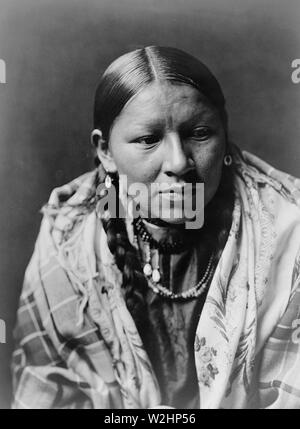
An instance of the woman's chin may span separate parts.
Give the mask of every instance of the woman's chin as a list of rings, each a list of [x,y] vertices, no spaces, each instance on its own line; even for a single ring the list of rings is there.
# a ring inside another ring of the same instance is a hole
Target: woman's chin
[[[182,210],[183,209],[177,208],[163,210],[165,209],[158,210],[150,210],[150,213],[141,206],[139,211],[139,215],[143,218],[149,219],[160,220],[166,223],[173,225],[177,225],[184,224],[191,221],[195,218],[195,212],[191,213],[187,213]]]
[[[181,215],[177,215],[175,214],[171,216],[161,216],[162,219],[169,222],[170,223],[184,223],[186,218]]]

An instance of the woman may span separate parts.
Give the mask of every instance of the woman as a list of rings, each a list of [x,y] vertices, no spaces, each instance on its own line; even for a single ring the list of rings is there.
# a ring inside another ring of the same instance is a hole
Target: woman
[[[299,181],[274,169],[249,153],[243,153],[229,143],[224,95],[216,79],[201,61],[177,49],[151,46],[128,53],[112,63],[101,78],[96,94],[92,138],[97,154],[97,169],[54,191],[47,205],[33,256],[26,273],[15,333],[17,345],[13,360],[14,386],[14,408],[146,408],[164,406],[179,408],[290,408],[300,406],[300,376],[296,366],[299,356],[300,294],[299,290],[300,262],[298,254],[300,239]],[[193,218],[192,210],[181,210],[201,200],[200,183],[204,183],[204,224],[187,228]],[[147,190],[138,197],[129,188],[138,182]],[[189,183],[192,188],[185,194],[181,192]],[[148,205],[156,199],[160,204]]]

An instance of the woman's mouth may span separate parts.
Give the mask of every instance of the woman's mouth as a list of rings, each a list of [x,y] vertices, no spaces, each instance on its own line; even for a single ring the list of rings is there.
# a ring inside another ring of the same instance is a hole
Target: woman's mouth
[[[175,201],[179,201],[183,199],[183,193],[181,192],[170,191],[168,192],[162,192],[162,198],[167,198],[169,200]]]
[[[190,183],[183,185],[177,185],[170,187],[167,189],[160,190],[159,193],[163,198],[170,200],[176,201],[180,201],[180,200],[192,197],[195,193],[196,187],[194,184]]]

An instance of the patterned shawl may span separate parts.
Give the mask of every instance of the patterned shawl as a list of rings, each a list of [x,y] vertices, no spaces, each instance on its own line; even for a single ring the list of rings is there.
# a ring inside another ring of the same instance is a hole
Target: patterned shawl
[[[122,277],[107,246],[106,235],[93,207],[96,189],[97,172],[93,171],[52,192],[30,263],[26,271],[15,332],[16,348],[13,357],[14,391],[13,408],[145,408],[161,405],[158,383],[133,320],[126,306],[120,287]],[[232,225],[227,242],[214,275],[198,325],[195,340],[195,358],[200,396],[199,408],[300,408],[300,258],[298,253],[300,244],[300,181],[271,167],[253,155],[235,150],[235,200]],[[129,238],[133,236],[130,215],[127,221]],[[92,209],[87,208],[88,201]]]

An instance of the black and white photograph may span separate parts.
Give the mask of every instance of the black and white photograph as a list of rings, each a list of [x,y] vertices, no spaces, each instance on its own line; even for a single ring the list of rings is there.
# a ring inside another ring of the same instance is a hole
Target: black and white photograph
[[[300,409],[300,0],[31,0],[0,0],[0,188],[1,192],[0,229],[0,409],[99,409],[104,423],[124,423],[131,426],[148,423],[200,423],[199,409]]]

